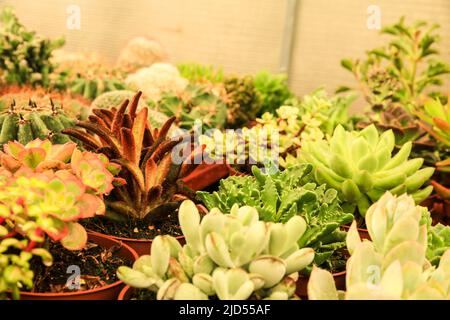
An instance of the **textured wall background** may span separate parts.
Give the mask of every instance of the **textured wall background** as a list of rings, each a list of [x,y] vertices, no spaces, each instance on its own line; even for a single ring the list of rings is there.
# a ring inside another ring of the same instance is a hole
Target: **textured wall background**
[[[0,0],[0,5],[12,5],[25,24],[49,36],[66,35],[66,50],[91,50],[98,51],[112,61],[116,58],[121,47],[133,36],[143,35],[155,38],[163,44],[169,53],[172,62],[193,61],[222,65],[227,72],[251,73],[261,69],[277,71],[279,67],[281,46],[286,0],[83,0]],[[290,86],[301,95],[321,85],[332,91],[339,85],[352,83],[352,76],[341,68],[339,62],[342,57],[361,57],[366,50],[382,43],[377,30],[369,30],[366,26],[368,5],[379,5],[382,11],[382,25],[389,24],[405,14],[409,21],[423,19],[441,24],[442,41],[440,48],[446,60],[450,62],[450,0],[299,0],[290,73]],[[67,8],[71,3],[81,7],[81,30],[70,30],[66,29]]]

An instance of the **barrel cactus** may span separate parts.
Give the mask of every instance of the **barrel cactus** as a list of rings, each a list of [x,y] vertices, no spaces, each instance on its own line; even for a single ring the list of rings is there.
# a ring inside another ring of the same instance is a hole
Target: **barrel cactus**
[[[228,112],[227,127],[234,128],[241,127],[248,124],[249,121],[254,120],[262,107],[260,94],[256,89],[253,82],[253,78],[249,75],[244,77],[229,77],[225,78],[224,83],[226,93],[228,101]]]
[[[122,90],[126,88],[126,86],[119,75],[118,75],[113,72],[104,72],[106,73],[88,74],[78,74],[71,84],[69,90],[73,93],[82,95],[86,99],[93,100],[102,93],[115,90]]]
[[[66,113],[51,102],[50,106],[46,105],[36,105],[38,104],[30,99],[27,103],[19,105],[14,102],[10,105],[8,109],[0,113],[0,146],[10,141],[16,140],[23,144],[25,144],[37,138],[44,139],[49,139],[54,143],[65,143],[71,141],[67,135],[60,133],[63,129],[71,127],[75,124],[74,120],[68,117]]]
[[[187,243],[182,247],[176,239],[170,236],[158,236],[153,241],[150,255],[141,256],[132,267],[120,266],[117,272],[119,278],[131,286],[155,292],[157,299],[169,300],[200,299],[205,300],[209,297],[216,297],[221,300],[272,299],[289,299],[294,297],[298,272],[310,264],[314,258],[314,250],[310,248],[300,248],[296,241],[303,235],[306,229],[306,221],[297,215],[285,223],[266,223],[258,220],[258,213],[255,208],[234,206],[229,214],[224,214],[216,208],[202,218],[194,203],[188,200],[183,202],[179,210],[180,224]]]
[[[303,162],[312,163],[315,167],[315,176],[318,182],[325,183],[339,191],[339,196],[345,203],[346,210],[353,212],[357,209],[360,214],[364,216],[371,203],[376,202],[387,190],[396,195],[406,193],[411,194],[417,203],[423,201],[432,191],[432,185],[421,189],[422,185],[432,176],[434,169],[429,167],[421,169],[424,159],[420,158],[408,159],[412,146],[411,142],[406,142],[395,155],[391,154],[395,145],[395,138],[391,129],[380,134],[373,124],[361,131],[346,131],[340,124],[335,130],[332,137],[328,140],[312,142],[305,142],[299,159]]]
[[[134,72],[140,68],[147,67],[154,63],[164,61],[167,55],[164,49],[160,43],[154,40],[148,39],[144,37],[135,37],[128,42],[126,46],[122,49],[117,60],[116,65],[119,69],[123,70],[126,72]]]

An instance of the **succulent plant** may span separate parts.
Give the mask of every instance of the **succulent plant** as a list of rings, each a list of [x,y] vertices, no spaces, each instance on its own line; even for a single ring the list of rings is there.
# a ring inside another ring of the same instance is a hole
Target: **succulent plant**
[[[40,257],[43,263],[47,266],[51,265],[53,260],[49,252],[42,248],[31,248],[29,245],[30,241],[26,239],[18,239],[7,234],[8,230],[0,224],[0,300],[4,300],[9,298],[18,299],[20,298],[20,290],[25,287],[31,288],[33,285],[33,272],[31,269],[31,259],[34,257]],[[3,218],[0,214],[0,220]]]
[[[441,259],[443,254],[450,248],[450,226],[445,226],[439,223],[429,227],[428,235],[427,258],[433,265],[438,265]]]
[[[284,74],[273,74],[267,71],[259,71],[254,77],[253,81],[256,91],[258,91],[261,98],[261,102],[262,106],[258,114],[261,115],[266,112],[274,114],[276,110],[283,105],[285,101],[293,96],[293,94],[290,90],[287,84],[287,76]]]
[[[177,209],[182,199],[187,198],[180,193],[187,193],[181,179],[190,173],[196,166],[193,160],[198,151],[190,152],[179,159],[173,158],[175,147],[182,147],[178,144],[183,140],[182,136],[171,139],[167,138],[167,133],[176,118],[171,118],[160,128],[153,128],[148,120],[148,108],[144,107],[137,113],[141,91],[134,96],[132,101],[125,100],[118,109],[114,107],[109,110],[105,109],[92,109],[93,115],[89,117],[89,121],[79,121],[76,128],[68,128],[63,132],[80,140],[86,149],[100,153],[104,153],[111,161],[122,165],[122,170],[119,176],[127,181],[126,185],[115,188],[110,196],[105,200],[108,207],[108,216],[123,221],[128,218],[145,221],[150,223],[168,215]]]
[[[64,143],[70,141],[69,137],[61,132],[64,128],[68,128],[74,125],[74,120],[68,117],[63,109],[57,107],[51,99],[49,104],[42,103],[38,105],[35,101],[31,100],[26,101],[13,99],[12,104],[8,106],[8,109],[0,113],[0,146],[10,141],[16,140],[23,144],[25,144],[37,138],[42,139],[49,139],[55,143]]]
[[[423,216],[425,208],[414,205],[414,200],[411,196],[403,195],[398,198],[387,192],[379,201],[371,206],[366,215],[366,222],[372,241],[361,241],[354,222],[347,236],[347,243],[351,256],[347,264],[346,284],[347,292],[337,292],[331,273],[314,267],[308,285],[308,298],[313,300],[346,298],[345,299],[450,299],[450,249],[446,250],[441,259],[438,268],[434,267],[426,258],[427,244],[427,225],[424,221]]]
[[[219,83],[223,82],[224,78],[224,73],[222,68],[217,68],[212,65],[204,65],[192,62],[188,62],[184,63],[177,64],[177,67],[182,77],[188,79],[192,83]]]
[[[76,78],[72,81],[69,88],[70,92],[81,95],[86,99],[93,100],[100,95],[105,92],[113,91],[118,90],[123,90],[127,88],[123,81],[118,75],[113,72],[105,72],[103,73],[94,73],[85,75],[83,74],[78,74]]]
[[[188,81],[182,77],[176,67],[167,63],[155,63],[149,67],[139,69],[134,73],[127,76],[126,83],[132,90],[139,90],[143,92],[145,99],[156,101],[160,100],[163,92],[171,91],[176,93],[181,92],[186,88]]]
[[[0,110],[7,110],[12,104],[16,104],[18,106],[27,106],[30,100],[37,104],[36,105],[44,107],[51,110],[52,102],[57,110],[62,110],[68,117],[83,120],[87,119],[90,112],[89,102],[81,97],[74,95],[52,91],[49,91],[42,88],[35,88],[23,86],[21,87],[13,86],[9,86],[0,90]]]
[[[15,232],[19,229],[33,241],[41,242],[44,234],[48,236],[55,241],[60,241],[65,248],[72,250],[83,248],[87,240],[87,235],[84,229],[77,221],[82,218],[87,218],[106,213],[102,195],[110,193],[113,188],[113,183],[124,183],[113,176],[120,170],[120,166],[110,163],[105,156],[78,150],[75,143],[58,144],[52,145],[50,141],[37,139],[25,145],[15,142],[10,142],[4,146],[4,152],[0,153],[1,172],[0,197],[3,218],[10,221],[7,225],[14,227],[10,231]]]
[[[297,273],[313,261],[314,251],[310,248],[300,248],[297,241],[306,230],[306,223],[300,216],[294,216],[284,224],[259,222],[257,209],[246,206],[242,207],[234,206],[229,214],[224,214],[217,209],[213,209],[200,221],[201,217],[193,201],[183,201],[179,210],[180,224],[187,243],[182,247],[176,239],[170,236],[159,236],[152,242],[151,255],[143,255],[134,263],[133,268],[122,266],[117,271],[118,277],[126,283],[136,288],[147,289],[157,293],[157,299],[208,299],[208,297],[216,297],[221,300],[245,300],[250,298],[261,299],[288,299],[294,296]]]
[[[339,230],[340,226],[349,223],[353,220],[353,214],[344,213],[339,204],[336,189],[326,189],[326,185],[316,186],[311,176],[312,166],[308,163],[287,168],[283,171],[265,174],[254,165],[253,170],[254,176],[234,176],[221,180],[219,190],[212,193],[201,191],[197,192],[198,196],[208,209],[217,208],[223,212],[229,212],[234,205],[245,206],[251,206],[257,209],[261,220],[284,223],[294,216],[301,216],[307,223],[307,230],[299,240],[299,245],[314,248],[316,252],[315,265],[327,264],[331,268],[329,259],[335,250],[344,247],[345,233]]]
[[[53,50],[60,47],[64,44],[64,39],[60,38],[52,40],[44,38],[32,31],[28,31],[20,22],[11,7],[4,7],[0,12],[0,69],[2,76],[2,80],[9,84],[23,85],[28,84],[33,86],[37,85],[45,87],[52,87],[63,88],[63,75],[54,73],[55,67],[50,60]]]
[[[167,55],[164,49],[160,43],[154,40],[148,39],[144,37],[136,37],[131,39],[121,51],[116,62],[116,67],[128,73],[133,72],[141,68],[150,66],[154,63],[161,62],[165,60]]]
[[[315,167],[314,171],[316,180],[338,190],[340,199],[345,202],[344,209],[349,212],[354,212],[357,208],[360,215],[364,216],[371,203],[377,201],[387,190],[396,195],[406,193],[411,194],[417,203],[423,201],[432,191],[432,185],[421,189],[422,185],[433,175],[434,168],[427,167],[422,169],[423,158],[408,159],[412,146],[411,142],[406,142],[396,154],[392,155],[395,143],[395,138],[392,130],[386,131],[380,135],[373,124],[360,131],[347,131],[341,126],[337,126],[331,139],[314,142],[304,142],[300,158],[300,162],[312,163]]]
[[[224,85],[227,97],[228,107],[227,128],[239,128],[248,124],[248,122],[256,118],[262,107],[260,93],[256,90],[252,76],[245,76],[243,77],[226,77],[224,80]]]
[[[162,93],[161,99],[150,103],[154,105],[153,109],[162,112],[170,117],[175,116],[178,120],[177,125],[182,128],[190,130],[194,125],[196,121],[201,120],[202,124],[206,129],[213,128],[224,128],[227,120],[227,105],[214,90],[204,85],[193,84],[189,84],[184,91],[178,93],[174,92],[166,92]]]
[[[406,24],[403,17],[397,23],[383,28],[382,33],[392,36],[392,40],[385,46],[381,48],[370,50],[365,61],[345,59],[341,61],[342,66],[353,73],[359,85],[366,100],[375,111],[379,111],[394,103],[399,103],[404,107],[410,110],[418,109],[421,105],[421,101],[425,92],[429,92],[431,87],[443,84],[442,76],[450,72],[450,66],[434,57],[439,54],[435,47],[440,37],[435,32],[439,26],[435,24],[430,26],[426,22],[418,21],[410,25]]]

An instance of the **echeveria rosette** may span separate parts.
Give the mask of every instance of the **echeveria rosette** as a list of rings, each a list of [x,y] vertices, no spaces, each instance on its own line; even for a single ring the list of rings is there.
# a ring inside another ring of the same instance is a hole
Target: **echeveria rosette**
[[[315,177],[318,183],[325,183],[339,191],[339,197],[344,203],[345,210],[353,213],[357,209],[363,217],[371,204],[376,201],[387,191],[397,195],[409,193],[418,204],[422,201],[432,192],[433,186],[422,187],[433,174],[434,168],[425,167],[421,169],[424,159],[420,158],[408,159],[412,148],[411,142],[406,142],[394,156],[395,138],[391,129],[380,134],[373,124],[360,131],[346,131],[340,124],[329,139],[315,142],[304,142],[299,161],[313,164]]]
[[[387,192],[378,202],[371,206],[366,216],[366,223],[373,241],[361,240],[354,222],[347,236],[347,243],[351,256],[347,263],[346,284],[347,291],[343,292],[336,289],[332,275],[328,272],[317,268],[313,269],[308,286],[308,296],[311,300],[334,299],[374,299],[378,300],[389,299],[433,299],[450,299],[450,249],[445,250],[437,268],[426,259],[427,243],[427,225],[424,221],[424,208],[415,205],[411,196],[404,195],[397,197]]]
[[[179,210],[180,225],[187,242],[183,247],[175,238],[166,235],[156,237],[152,243],[151,254],[142,256],[135,262],[132,268],[122,266],[117,270],[118,277],[130,286],[155,292],[157,299],[172,299],[176,300],[217,298],[221,300],[271,299],[286,299],[295,298],[294,295],[298,273],[312,262],[314,257],[314,249],[298,247],[298,240],[306,230],[306,223],[301,217],[295,216],[285,223],[267,223],[259,220],[257,209],[247,206],[242,207],[234,206],[229,214],[224,214],[216,208],[212,210],[202,218],[193,202],[187,200],[182,203]]]

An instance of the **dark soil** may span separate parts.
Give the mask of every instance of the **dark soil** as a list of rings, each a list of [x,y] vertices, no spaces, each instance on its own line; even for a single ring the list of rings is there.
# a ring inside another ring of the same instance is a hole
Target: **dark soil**
[[[36,261],[31,260],[31,268],[34,272],[34,285],[31,292],[44,293],[56,293],[80,291],[89,290],[104,286],[118,281],[116,271],[119,266],[126,265],[131,266],[132,262],[120,257],[116,253],[121,247],[112,247],[108,249],[103,248],[92,242],[88,242],[85,249],[77,251],[71,251],[64,248],[58,243],[51,242],[49,249],[54,259],[52,266],[46,268],[38,258],[32,258]],[[80,288],[70,289],[67,283],[68,281],[70,286],[70,277],[74,275],[74,271],[69,268],[70,265],[78,266],[81,272],[80,279]]]
[[[134,289],[129,299],[130,300],[156,300],[156,293],[152,291],[144,289]]]
[[[87,229],[109,235],[119,237],[134,239],[152,239],[159,235],[167,234],[175,237],[183,234],[179,225],[178,214],[174,213],[169,215],[164,219],[158,222],[154,225],[149,225],[145,222],[131,219],[125,222],[119,222],[103,217],[98,217],[90,219],[83,223]]]
[[[336,250],[331,257],[329,264],[327,269],[332,273],[337,273],[346,270],[346,263],[349,258],[350,258],[350,254],[346,248],[342,248]]]

